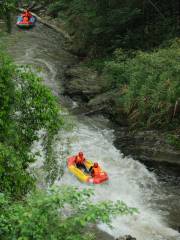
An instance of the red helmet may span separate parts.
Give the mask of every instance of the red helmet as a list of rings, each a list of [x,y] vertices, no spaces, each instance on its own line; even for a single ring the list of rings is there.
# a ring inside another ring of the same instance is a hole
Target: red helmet
[[[79,155],[81,157],[83,157],[84,153],[83,155],[83,152],[79,152],[78,156]]]
[[[96,161],[94,164],[95,169],[96,168],[98,167],[98,163]]]

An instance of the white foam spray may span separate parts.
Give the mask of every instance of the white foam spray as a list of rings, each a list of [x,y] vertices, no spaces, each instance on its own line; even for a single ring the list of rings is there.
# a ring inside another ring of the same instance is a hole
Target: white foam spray
[[[76,154],[77,152],[81,150],[85,153],[87,158],[99,162],[102,167],[109,173],[109,182],[105,184],[92,186],[95,192],[95,196],[92,200],[96,202],[104,200],[110,200],[114,201],[118,200],[122,200],[130,206],[138,208],[139,214],[132,216],[119,217],[112,220],[113,229],[110,228],[103,224],[99,224],[99,228],[115,237],[117,237],[129,234],[135,237],[139,240],[176,240],[180,239],[180,235],[175,231],[167,226],[163,217],[163,213],[153,208],[151,203],[154,189],[159,186],[154,175],[148,171],[144,165],[128,157],[124,157],[122,153],[113,146],[113,131],[109,129],[104,129],[96,127],[97,124],[93,121],[89,119],[88,123],[79,123],[72,133],[65,133],[64,137],[61,132],[61,138],[68,139],[68,143],[70,143],[70,155]],[[56,181],[56,185],[66,184],[76,186],[82,188],[91,187],[81,183],[65,168],[65,174],[60,180]],[[58,154],[58,148],[62,148],[61,143],[56,143],[56,151]]]

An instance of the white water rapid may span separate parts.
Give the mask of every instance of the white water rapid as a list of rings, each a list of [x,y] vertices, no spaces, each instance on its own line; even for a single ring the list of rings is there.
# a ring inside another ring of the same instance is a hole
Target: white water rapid
[[[115,237],[122,235],[130,234],[140,240],[176,240],[180,239],[180,235],[175,231],[169,228],[166,224],[162,214],[157,208],[153,210],[153,204],[151,204],[154,188],[158,187],[158,184],[154,175],[147,170],[145,166],[138,162],[133,160],[132,158],[124,157],[122,153],[114,147],[113,142],[114,135],[112,130],[111,130],[106,127],[102,128],[105,120],[101,117],[94,119],[86,118],[85,121],[78,121],[76,127],[73,132],[64,134],[63,139],[67,138],[70,145],[68,144],[70,155],[77,153],[80,149],[84,151],[88,159],[97,160],[109,174],[109,182],[101,185],[89,186],[81,183],[65,168],[65,173],[61,179],[55,182],[58,185],[67,184],[81,188],[90,187],[94,189],[95,193],[94,201],[96,202],[104,200],[110,200],[114,201],[118,200],[122,200],[130,206],[138,208],[139,214],[132,216],[119,217],[113,220],[112,223],[113,229],[108,228],[106,225],[98,225],[102,230],[107,232]],[[55,147],[56,152],[62,151],[62,145],[57,143]],[[100,129],[97,125],[101,125]]]

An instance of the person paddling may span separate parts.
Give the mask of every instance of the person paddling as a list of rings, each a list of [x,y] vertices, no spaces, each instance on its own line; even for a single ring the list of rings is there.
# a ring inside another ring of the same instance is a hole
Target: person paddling
[[[28,19],[29,20],[32,16],[31,11],[30,13],[29,9],[28,9],[24,10],[24,11],[22,15],[23,18],[27,17]]]
[[[91,166],[90,170],[89,168],[89,172],[90,172],[92,177],[96,177],[100,176],[101,170],[101,169],[96,161],[93,165],[94,166]]]
[[[89,172],[86,167],[85,164],[86,159],[85,158],[83,152],[79,152],[77,156],[75,157],[75,161],[77,168],[85,170],[84,171],[84,172],[89,173]]]
[[[28,24],[29,20],[29,18],[27,17],[23,17],[23,22],[24,24]]]

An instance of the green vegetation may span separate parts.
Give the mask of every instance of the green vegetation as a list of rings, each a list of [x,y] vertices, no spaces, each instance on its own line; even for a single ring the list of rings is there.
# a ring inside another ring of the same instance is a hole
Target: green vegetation
[[[7,24],[7,30],[10,34],[11,30],[11,13],[15,11],[15,7],[18,2],[17,0],[4,0],[0,2],[0,18],[6,19],[5,20]]]
[[[63,126],[63,119],[60,114],[60,110],[55,98],[51,93],[49,89],[42,84],[40,79],[26,69],[17,69],[12,63],[10,59],[1,53],[0,56],[0,90],[1,94],[0,99],[0,149],[1,147],[0,156],[0,192],[6,192],[16,198],[19,198],[30,190],[33,186],[34,179],[30,175],[27,170],[29,164],[35,160],[34,156],[30,155],[31,148],[33,141],[37,139],[37,132],[44,128],[47,132],[46,140],[47,154],[48,158],[48,150],[50,151],[51,142],[58,129]]]
[[[10,203],[2,193],[0,196],[0,236],[7,240],[26,240],[43,240],[47,239],[60,240],[71,240],[69,239],[87,240],[94,239],[94,235],[87,232],[87,226],[91,223],[97,223],[102,222],[110,224],[111,216],[132,214],[138,211],[132,208],[128,208],[123,202],[118,202],[114,204],[110,202],[104,202],[96,204],[92,204],[90,200],[92,193],[90,190],[77,191],[77,189],[68,187],[58,189],[49,189],[48,192],[43,191],[39,191],[27,197],[23,204],[21,203]]]
[[[111,83],[111,88],[116,88],[120,89],[121,95],[117,102],[122,107],[122,111],[126,114],[130,124],[135,124],[139,126],[153,127],[157,128],[162,127],[177,128],[180,121],[179,109],[180,99],[180,64],[179,60],[180,52],[180,44],[179,40],[175,40],[169,47],[156,49],[152,52],[147,53],[140,51],[135,53],[135,56],[131,58],[120,50],[116,50],[114,59],[111,61],[107,61],[104,70],[105,77],[108,78]]]
[[[110,51],[118,46],[117,39],[119,35],[123,28],[127,25],[140,14],[140,11],[132,4],[127,5],[126,3],[116,3],[119,1],[94,1],[74,0],[66,1],[62,0],[60,1],[55,1],[49,8],[49,14],[56,16],[65,21],[67,29],[73,34],[74,38],[75,45],[79,50],[80,55],[88,54],[90,56],[96,56],[108,53]],[[110,46],[109,41],[112,41]],[[120,41],[123,42],[123,39]]]
[[[105,0],[90,1],[86,0],[54,0],[49,9],[49,14],[60,19],[65,22],[65,27],[73,36],[75,45],[79,50],[79,54],[83,55],[87,55],[92,58],[99,56],[103,56],[107,54],[111,54],[116,48],[135,49],[143,49],[148,50],[175,36],[177,36],[179,28],[179,15],[178,8],[179,0],[166,1],[150,0],[145,1],[133,0],[126,0],[122,1],[116,0],[113,1]]]
[[[180,151],[180,135],[170,134],[168,134],[166,138],[167,143],[171,145],[177,149],[179,149]]]

